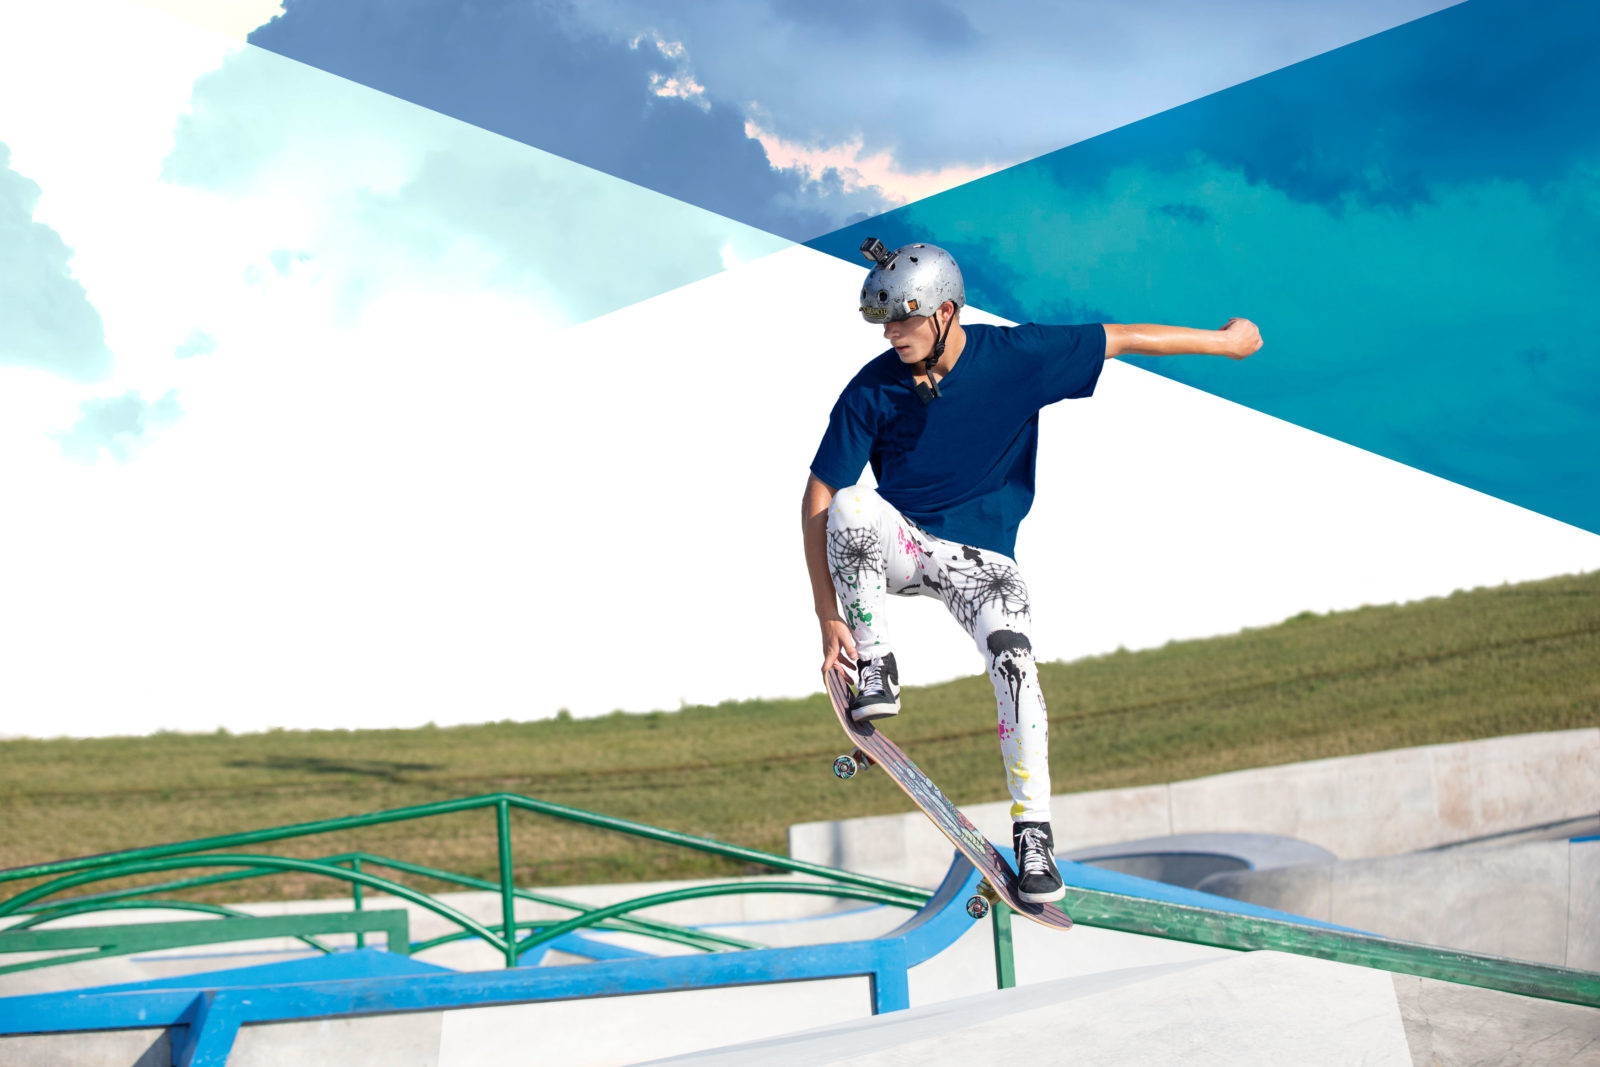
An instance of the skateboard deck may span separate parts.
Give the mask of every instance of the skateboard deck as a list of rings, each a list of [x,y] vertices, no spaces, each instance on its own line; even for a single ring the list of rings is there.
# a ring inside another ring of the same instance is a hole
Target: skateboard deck
[[[837,718],[858,751],[850,756],[841,756],[835,762],[835,773],[842,778],[853,777],[861,757],[883,769],[947,838],[983,875],[982,896],[969,899],[967,910],[975,918],[982,918],[993,899],[1002,901],[1016,913],[1048,927],[1066,929],[1074,925],[1069,916],[1054,904],[1026,903],[1019,896],[1014,871],[1005,857],[890,739],[871,723],[856,723],[847,712],[851,694],[845,673],[841,670],[826,671],[826,687]]]

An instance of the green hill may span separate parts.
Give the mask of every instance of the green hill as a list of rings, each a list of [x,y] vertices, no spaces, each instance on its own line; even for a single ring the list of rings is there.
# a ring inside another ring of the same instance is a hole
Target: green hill
[[[504,790],[781,853],[790,823],[907,810],[910,803],[879,774],[839,783],[828,768],[844,741],[821,692],[807,699],[742,702],[648,714],[414,730],[273,732],[245,736],[163,734],[140,738],[0,742],[0,867]],[[1600,725],[1600,573],[1464,592],[1422,602],[1295,618],[1270,628],[1040,667],[1051,716],[1052,772],[1057,792],[1157,783],[1277,763],[1506,734]],[[1005,799],[990,683],[979,676],[904,692],[905,713],[888,730],[958,804]],[[728,873],[717,861],[546,820],[517,817],[517,879],[545,885]],[[493,817],[482,813],[394,825],[297,843],[283,852],[307,856],[357,848],[488,877],[495,868]],[[210,899],[318,895],[334,888],[286,877],[210,889]]]

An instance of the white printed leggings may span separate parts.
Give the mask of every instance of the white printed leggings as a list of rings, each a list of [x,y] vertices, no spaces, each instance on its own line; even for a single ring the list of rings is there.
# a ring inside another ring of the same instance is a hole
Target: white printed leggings
[[[996,697],[1000,744],[1015,821],[1046,821],[1050,819],[1047,717],[1029,637],[1031,618],[1026,585],[1015,561],[993,551],[976,549],[935,537],[907,520],[872,488],[856,486],[840,490],[829,505],[827,528],[827,560],[842,613],[851,629],[859,658],[870,659],[890,652],[881,613],[889,595],[939,597],[975,642],[987,662]]]

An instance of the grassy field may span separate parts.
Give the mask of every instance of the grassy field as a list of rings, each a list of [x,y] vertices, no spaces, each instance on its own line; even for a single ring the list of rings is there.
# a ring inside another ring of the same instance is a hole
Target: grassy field
[[[821,693],[803,700],[746,702],[604,718],[385,731],[317,731],[0,742],[0,867],[505,790],[770,851],[784,852],[786,827],[795,822],[909,810],[909,802],[880,775],[840,784],[828,770],[843,738]],[[1435,600],[1325,615],[1305,614],[1268,629],[1040,667],[1052,724],[1052,773],[1057,792],[1157,783],[1244,768],[1407,746],[1600,724],[1600,573],[1459,593]],[[979,676],[907,691],[891,733],[959,804],[1005,799],[988,678]],[[720,861],[521,814],[515,836],[518,882],[548,885],[737,873]],[[485,811],[286,843],[283,855],[316,855],[357,848],[476,875],[494,877],[494,817]],[[206,890],[211,900],[330,895],[340,889],[293,875]]]

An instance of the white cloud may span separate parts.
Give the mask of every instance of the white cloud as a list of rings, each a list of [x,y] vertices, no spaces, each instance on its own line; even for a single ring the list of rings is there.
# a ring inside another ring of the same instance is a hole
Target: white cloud
[[[649,83],[651,92],[658,97],[680,99],[695,103],[704,110],[709,110],[710,105],[706,95],[705,87],[689,76],[677,77],[669,77],[652,72]]]
[[[72,270],[72,253],[56,231],[33,218],[40,191],[38,185],[9,167],[9,148],[0,141],[0,367],[19,366],[39,368],[67,378],[92,380],[103,377],[110,369],[111,355],[106,347],[101,319]]]
[[[211,30],[243,41],[251,31],[285,12],[280,0],[138,0],[143,4]]]
[[[454,704],[516,715],[531,708],[520,668],[527,603],[506,599],[506,577],[545,528],[540,463],[564,470],[582,451],[581,431],[531,446],[570,404],[546,385],[552,333],[560,326],[786,246],[777,238],[136,6],[100,0],[66,0],[47,9],[0,8],[0,135],[41,190],[34,218],[59,233],[117,356],[113,375],[94,395],[32,367],[0,367],[0,497],[14,516],[0,568],[0,645],[33,663],[0,678],[0,731],[114,732],[306,723],[293,708],[348,708],[367,722],[444,720]],[[577,348],[561,355],[589,368],[598,385],[643,364],[636,352],[596,375],[595,354]],[[396,680],[411,690],[403,708],[383,710]]]
[[[695,78],[686,46],[680,41],[668,40],[651,31],[634,35],[628,42],[630,49],[637,50],[644,41],[649,40],[662,57],[672,62],[673,68],[671,73],[651,72],[648,86],[652,94],[658,97],[683,100],[694,104],[702,110],[710,110],[710,103],[705,86]]]
[[[154,401],[148,401],[136,391],[130,391],[120,396],[90,399],[80,402],[80,417],[68,430],[53,435],[65,456],[77,461],[92,464],[98,460],[102,451],[119,462],[126,462],[144,448],[153,431],[172,425],[183,413],[175,390],[169,390]]]
[[[351,83],[120,0],[65,0],[58,4],[0,9],[0,140],[11,148],[14,166],[41,190],[32,218],[71,250],[71,271],[116,357],[109,388],[155,396],[177,387],[191,413],[228,380],[227,360],[250,353],[277,361],[251,342],[283,323],[286,349],[305,349],[329,335],[359,344],[352,326],[374,329],[371,306],[385,307],[391,332],[434,338],[442,353],[466,341],[477,302],[505,322],[517,306],[517,336],[524,339],[723,268],[725,247],[746,260],[785,245],[776,238]],[[54,433],[75,420],[80,396],[60,397],[34,377],[0,366],[18,418],[6,428],[29,434]],[[218,360],[175,359],[200,334],[225,356]],[[396,292],[428,295],[397,302]],[[621,265],[615,249],[633,250]]]
[[[236,201],[247,199],[278,223],[273,241],[257,258],[290,254],[322,271],[347,314],[357,315],[370,295],[398,288],[423,288],[460,294],[493,292],[523,299],[543,310],[553,325],[576,321],[720,269],[719,249],[730,240],[750,256],[784,246],[776,238],[562,159],[253,47],[233,57],[195,87],[192,113],[182,119],[163,172],[169,181]]]
[[[195,329],[174,349],[174,357],[181,359],[192,358],[196,356],[208,355],[216,351],[217,343],[215,338],[201,330]]]
[[[892,207],[923,198],[992,173],[1006,165],[999,163],[948,166],[932,170],[916,171],[903,169],[889,150],[867,151],[860,133],[842,143],[818,145],[786,140],[765,129],[756,120],[746,120],[745,134],[761,144],[773,166],[780,169],[797,168],[810,180],[817,180],[830,168],[840,175],[846,193],[874,190]]]

